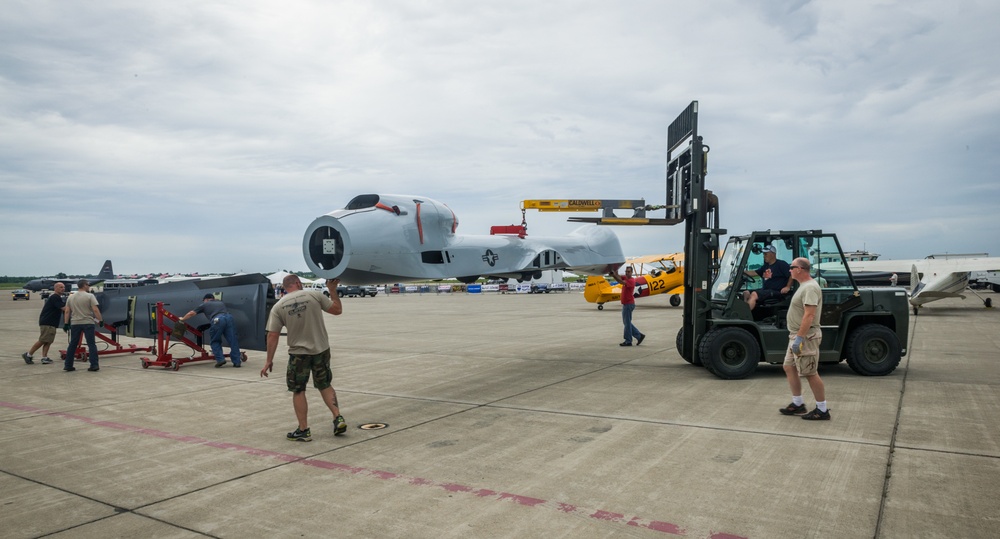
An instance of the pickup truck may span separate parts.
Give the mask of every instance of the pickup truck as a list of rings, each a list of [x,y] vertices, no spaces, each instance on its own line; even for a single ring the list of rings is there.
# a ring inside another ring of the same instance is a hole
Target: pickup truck
[[[372,297],[376,296],[378,292],[378,288],[374,286],[368,285],[359,286],[360,285],[342,285],[338,287],[338,297],[356,297],[358,296],[363,297],[368,296]]]

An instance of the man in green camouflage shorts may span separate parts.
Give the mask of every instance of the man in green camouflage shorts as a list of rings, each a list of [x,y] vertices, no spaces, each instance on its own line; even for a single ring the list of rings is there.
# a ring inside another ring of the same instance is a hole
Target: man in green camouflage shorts
[[[293,405],[298,423],[297,429],[287,434],[289,441],[311,441],[311,433],[308,422],[308,405],[305,392],[310,377],[333,415],[334,435],[340,435],[346,432],[346,423],[340,412],[337,396],[332,384],[331,358],[329,340],[323,317],[324,312],[334,315],[342,314],[342,304],[337,292],[338,278],[326,282],[329,297],[317,290],[304,290],[300,278],[295,275],[287,275],[282,283],[286,293],[272,308],[266,327],[267,359],[260,376],[265,377],[272,371],[274,358],[282,328],[286,328],[289,357],[286,376],[288,390],[293,393]]]

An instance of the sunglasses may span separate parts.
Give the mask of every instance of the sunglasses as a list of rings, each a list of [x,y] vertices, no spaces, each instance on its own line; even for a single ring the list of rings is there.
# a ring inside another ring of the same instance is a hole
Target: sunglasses
[[[795,265],[791,265],[790,268],[791,269],[800,269],[805,270],[806,268],[799,266]]]

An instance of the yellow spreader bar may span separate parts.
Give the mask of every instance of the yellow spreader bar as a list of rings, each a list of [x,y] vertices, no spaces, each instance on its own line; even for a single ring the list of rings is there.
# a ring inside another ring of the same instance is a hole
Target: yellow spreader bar
[[[601,200],[569,199],[545,200],[539,199],[522,201],[522,208],[540,211],[565,212],[574,212],[597,211],[602,209]]]

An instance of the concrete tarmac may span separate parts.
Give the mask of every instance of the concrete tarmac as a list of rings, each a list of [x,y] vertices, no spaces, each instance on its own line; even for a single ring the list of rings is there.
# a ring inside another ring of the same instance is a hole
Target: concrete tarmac
[[[0,301],[0,537],[219,537],[482,538],[563,537],[825,538],[1000,537],[1000,309],[985,309],[975,297],[934,302],[912,319],[909,353],[895,373],[882,378],[856,376],[845,363],[821,367],[833,420],[812,422],[777,413],[791,398],[781,366],[762,366],[750,379],[727,382],[681,360],[674,348],[682,313],[661,296],[638,302],[634,322],[648,337],[641,347],[622,348],[620,311],[615,304],[600,312],[577,292],[545,295],[418,295],[344,299],[344,315],[326,318],[332,344],[334,383],[349,429],[345,436],[333,437],[330,414],[313,388],[308,391],[313,442],[286,441],[296,423],[283,375],[287,356],[283,337],[272,377],[259,377],[265,354],[251,350],[244,368],[214,368],[212,361],[186,364],[177,371],[139,365],[142,354],[104,355],[99,372],[64,372],[60,363],[26,365],[19,356],[35,341],[41,301]],[[122,342],[148,347],[150,340],[122,338]],[[68,340],[60,330],[56,345],[64,350]],[[360,429],[360,425],[386,423],[381,430]]]

